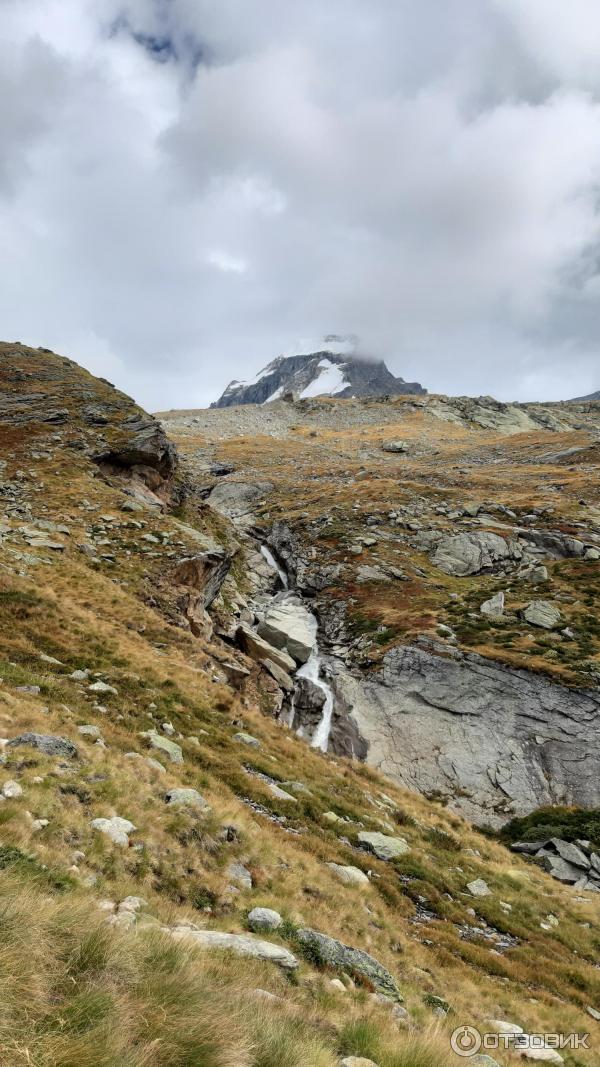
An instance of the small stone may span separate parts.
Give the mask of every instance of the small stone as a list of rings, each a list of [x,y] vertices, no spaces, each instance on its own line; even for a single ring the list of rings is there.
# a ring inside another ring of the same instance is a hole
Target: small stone
[[[380,859],[390,861],[404,855],[410,851],[410,847],[404,838],[390,836],[377,832],[367,832],[361,831],[358,835],[358,841],[364,848],[373,853]]]
[[[372,1060],[360,1057],[349,1056],[351,1057],[346,1057],[342,1060],[340,1062],[341,1067],[379,1067]]]
[[[389,453],[405,453],[409,451],[409,446],[405,440],[393,440],[382,443],[382,450]]]
[[[332,978],[329,983],[330,988],[337,992],[346,993],[347,991],[346,987],[340,979],[336,978]]]
[[[247,920],[249,928],[255,932],[263,930],[272,931],[277,929],[281,926],[283,921],[281,916],[277,911],[267,908],[256,907],[249,912]]]
[[[468,883],[466,887],[471,894],[476,897],[484,897],[490,895],[491,892],[486,882],[482,879],[477,879],[469,883]]]
[[[141,897],[132,895],[125,898],[118,905],[118,910],[121,912],[127,911],[135,913],[147,905],[147,901]]]
[[[363,887],[370,884],[369,879],[363,871],[356,867],[352,866],[346,866],[331,862],[326,865],[335,877],[343,884],[350,886],[356,886]]]
[[[84,724],[77,727],[79,733],[83,736],[88,736],[94,738],[99,738],[101,734],[101,730],[98,726],[91,724]]]
[[[116,688],[100,680],[88,686],[88,691],[97,694],[108,694],[117,695],[118,691]]]
[[[285,801],[294,803],[294,804],[298,803],[297,798],[279,787],[276,783],[269,783],[269,790],[275,798]]]
[[[205,811],[209,811],[209,805],[201,794],[196,790],[192,788],[176,788],[168,791],[165,795],[165,801],[168,806],[177,807],[193,807]]]
[[[128,820],[117,816],[109,818],[100,818],[94,819],[91,823],[92,828],[108,836],[113,843],[123,847],[129,846],[129,839],[128,835],[136,829],[135,825]]]
[[[146,738],[152,747],[165,753],[171,761],[176,764],[183,764],[183,753],[181,747],[175,742],[157,733],[156,730],[151,730],[142,734],[142,737]]]
[[[256,748],[261,748],[260,742],[258,739],[247,733],[243,732],[239,732],[233,735],[233,740],[251,747]]]
[[[86,670],[76,670],[69,675],[69,678],[74,681],[83,682],[87,680],[89,676],[89,670],[85,669]]]
[[[345,821],[333,811],[329,811],[322,814],[321,817],[322,820],[331,824],[343,823]]]
[[[233,883],[244,889],[251,890],[253,885],[251,873],[245,866],[239,863],[231,863],[227,869],[227,876]]]
[[[587,1013],[596,1021],[600,1021],[600,1010],[596,1009],[589,1005],[586,1009]]]
[[[18,782],[10,780],[4,783],[2,787],[2,795],[7,799],[14,799],[23,796],[23,790],[21,786]]]

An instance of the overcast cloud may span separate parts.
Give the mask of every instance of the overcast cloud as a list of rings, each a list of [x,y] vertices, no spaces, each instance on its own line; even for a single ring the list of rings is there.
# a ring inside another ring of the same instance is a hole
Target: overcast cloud
[[[336,332],[358,334],[366,351],[385,358],[394,372],[442,393],[491,393],[503,399],[560,399],[600,388],[600,5],[594,0],[226,0],[0,0],[0,336],[54,348],[110,379],[149,408],[200,406],[216,398],[231,377],[248,377],[300,337]]]

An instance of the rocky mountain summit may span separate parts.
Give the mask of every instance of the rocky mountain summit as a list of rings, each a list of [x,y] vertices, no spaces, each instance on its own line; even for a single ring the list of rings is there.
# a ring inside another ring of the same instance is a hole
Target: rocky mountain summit
[[[589,1034],[600,1015],[596,940],[600,903],[595,869],[600,843],[594,812],[570,808],[556,821],[556,802],[597,805],[598,581],[598,424],[590,405],[506,407],[486,398],[317,399],[151,417],[120,392],[53,352],[0,344],[0,743],[1,1063],[30,1066],[232,1067],[444,1067],[462,1062],[449,1043],[457,1025],[506,1036],[507,1046],[478,1067],[525,1057],[576,1066],[595,1061],[587,1052],[530,1047],[527,1034]],[[504,839],[489,827],[549,802],[541,828]],[[508,851],[514,840],[540,843],[535,853]],[[565,819],[573,815],[590,821],[568,837]],[[554,877],[566,855],[568,880]]]
[[[580,398],[576,398],[570,402],[580,403],[578,402],[595,401],[600,400],[600,390],[597,391]]]
[[[339,397],[376,396],[407,394],[423,395],[426,391],[419,383],[409,383],[392,375],[382,360],[374,360],[355,354],[353,344],[336,337],[325,337],[317,351],[277,357],[270,363],[251,381],[232,381],[212,407],[220,408],[238,405],[271,403],[284,397],[299,399],[326,395]]]

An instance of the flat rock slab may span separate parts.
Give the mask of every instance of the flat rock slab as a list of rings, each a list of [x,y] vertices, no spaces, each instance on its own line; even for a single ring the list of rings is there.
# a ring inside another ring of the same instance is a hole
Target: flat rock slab
[[[370,884],[369,879],[365,873],[357,867],[351,866],[346,866],[331,862],[326,865],[333,875],[343,884],[350,886],[354,886],[363,887]]]
[[[288,971],[295,970],[298,966],[298,960],[290,951],[281,946],[256,938],[251,935],[233,934],[219,931],[193,930],[186,927],[175,927],[170,931],[177,940],[208,950],[223,950],[230,951],[238,956],[253,958],[273,963]]]
[[[529,603],[523,612],[523,618],[532,625],[541,628],[551,630],[557,627],[562,621],[562,615],[559,609],[549,601],[545,600],[536,600]]]
[[[379,832],[369,832],[361,831],[358,835],[358,841],[365,849],[371,852],[380,859],[390,861],[404,855],[410,851],[410,847],[405,839],[400,837],[389,836]]]
[[[386,995],[395,1002],[399,1002],[403,999],[392,975],[377,961],[366,952],[346,945],[339,941],[309,928],[298,930],[297,939],[308,951],[309,957],[322,966],[328,966],[347,973],[364,981],[377,991]]]
[[[77,758],[78,751],[75,745],[69,740],[60,736],[46,735],[35,733],[25,733],[9,741],[7,745],[11,747],[24,746],[29,746],[37,749],[46,755],[70,758]]]
[[[151,747],[165,753],[172,762],[178,764],[183,763],[183,753],[181,748],[178,744],[159,734],[155,730],[151,730],[142,734],[149,742]]]

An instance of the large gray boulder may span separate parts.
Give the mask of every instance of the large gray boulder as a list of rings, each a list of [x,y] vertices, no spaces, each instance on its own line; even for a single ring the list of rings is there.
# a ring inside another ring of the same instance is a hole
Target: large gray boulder
[[[403,1001],[393,976],[377,961],[366,952],[346,945],[335,939],[309,928],[298,930],[297,939],[315,962],[320,965],[343,971],[367,983],[379,992],[384,994],[396,1002]]]
[[[266,640],[245,624],[241,624],[236,631],[236,639],[243,651],[254,660],[264,665],[274,664],[281,670],[288,675],[296,670],[296,662],[287,652]]]
[[[515,539],[508,540],[498,534],[481,531],[446,536],[439,542],[432,557],[432,562],[441,570],[448,575],[460,577],[503,569],[512,564],[521,561],[523,554],[522,548]]]
[[[562,619],[562,615],[559,609],[549,601],[545,600],[536,600],[529,603],[523,612],[524,619],[532,625],[549,630],[553,629],[560,625]]]
[[[316,644],[317,622],[298,597],[286,596],[279,600],[274,600],[268,607],[258,628],[259,636],[277,648],[283,649],[299,664],[304,664],[309,658]]]

